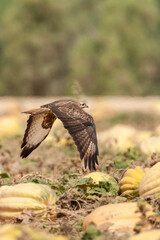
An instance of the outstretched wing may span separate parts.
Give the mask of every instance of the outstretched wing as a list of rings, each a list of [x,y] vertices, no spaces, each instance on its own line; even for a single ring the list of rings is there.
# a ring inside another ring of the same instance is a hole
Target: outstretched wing
[[[51,111],[42,108],[40,109],[35,109],[30,111],[24,112],[30,114],[29,118],[27,122],[27,127],[24,135],[23,142],[21,146],[22,150],[21,155],[22,158],[26,158],[34,149],[38,147],[41,143],[48,135],[51,129],[53,124],[56,119],[56,117]]]
[[[98,147],[97,142],[96,129],[93,118],[88,114],[81,109],[78,105],[74,104],[74,102],[69,102],[65,104],[63,101],[61,106],[61,102],[53,102],[53,103],[42,106],[43,107],[47,107],[62,121],[64,126],[68,131],[71,135],[80,153],[80,158],[85,160],[84,161],[85,167],[86,169],[88,164],[89,169],[94,168],[92,169],[96,170],[96,164],[98,164],[98,158],[97,160],[98,152]]]

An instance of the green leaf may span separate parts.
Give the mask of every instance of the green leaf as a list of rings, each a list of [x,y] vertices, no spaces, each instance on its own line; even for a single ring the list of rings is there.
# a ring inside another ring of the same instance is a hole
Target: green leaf
[[[119,187],[117,183],[114,178],[111,178],[110,181],[106,182],[100,182],[99,185],[100,188],[103,188],[107,191],[105,192],[109,192],[111,196],[115,196],[117,193],[119,189]]]
[[[102,168],[101,171],[101,172],[108,173],[108,170],[106,166]]]
[[[116,157],[115,158],[114,160],[115,164],[115,168],[118,169],[123,169],[127,168],[130,164],[131,160],[129,159],[123,158],[125,157],[120,155]]]
[[[96,239],[96,238],[101,236],[102,235],[101,231],[96,228],[93,224],[90,224],[84,233],[81,239],[82,240],[91,240]]]
[[[134,148],[130,148],[126,151],[122,153],[120,153],[114,158],[115,166],[116,169],[123,169],[127,168],[130,164],[132,160],[136,161],[140,159],[140,149],[137,147],[132,147]]]
[[[3,167],[0,165],[0,173],[3,173],[4,171]]]
[[[72,185],[72,187],[80,186],[78,187],[83,186],[89,185],[88,184],[93,182],[92,178],[83,178],[79,179],[73,179],[68,182]]]
[[[82,193],[86,195],[96,195],[100,197],[106,195],[107,193],[111,196],[115,196],[117,193],[119,189],[119,187],[115,179],[114,178],[110,176],[108,180],[104,181],[101,181],[97,184],[93,183],[93,182],[92,178],[84,178],[80,179],[77,185],[81,192]]]
[[[57,196],[59,196],[69,189],[68,187],[64,187],[63,185],[57,185],[54,183],[52,183],[51,186],[52,189],[57,190],[56,193]]]
[[[6,173],[0,173],[0,177],[4,179],[5,178],[10,178],[10,176]]]
[[[45,181],[47,180],[42,179],[38,179],[34,178],[36,179],[29,179],[22,182],[26,183],[29,182],[33,182],[39,184],[47,184],[45,185],[49,184]]]
[[[78,232],[81,232],[82,230],[83,220],[81,220],[77,223],[76,228],[77,233]]]
[[[90,195],[96,195],[102,197],[100,196],[105,196],[107,192],[104,188],[103,188],[96,187],[92,188],[88,190],[87,189],[87,194]]]

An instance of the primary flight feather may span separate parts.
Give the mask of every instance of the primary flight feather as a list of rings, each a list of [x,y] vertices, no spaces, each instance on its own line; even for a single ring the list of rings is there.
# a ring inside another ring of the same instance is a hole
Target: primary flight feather
[[[60,119],[65,127],[68,131],[72,137],[80,153],[80,158],[84,160],[84,164],[85,168],[89,167],[90,171],[92,168],[96,171],[96,164],[98,164],[98,158],[97,160],[98,152],[98,146],[97,142],[96,129],[94,121],[91,115],[90,115],[83,110],[87,105],[74,100],[60,100],[44,105],[39,108],[24,112],[25,113],[30,114],[29,118],[27,122],[27,127],[24,135],[23,142],[21,146],[22,149],[21,156],[23,158],[27,157],[34,149],[38,147],[41,143],[48,135],[56,118]]]

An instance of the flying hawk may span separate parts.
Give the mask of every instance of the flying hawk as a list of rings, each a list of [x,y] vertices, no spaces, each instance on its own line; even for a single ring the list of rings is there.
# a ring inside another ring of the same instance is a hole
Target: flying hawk
[[[48,104],[44,105],[37,109],[30,110],[25,112],[26,114],[30,114],[29,118],[27,122],[27,127],[24,135],[23,142],[21,146],[22,150],[21,155],[22,158],[26,158],[34,149],[38,147],[41,143],[48,135],[56,118],[59,118],[72,137],[80,153],[80,158],[84,160],[84,164],[85,168],[89,167],[90,171],[92,168],[96,171],[96,164],[98,164],[98,158],[97,160],[98,152],[98,148],[95,124],[93,118],[87,113],[82,109],[88,107],[85,103],[83,103],[73,100],[59,100]]]

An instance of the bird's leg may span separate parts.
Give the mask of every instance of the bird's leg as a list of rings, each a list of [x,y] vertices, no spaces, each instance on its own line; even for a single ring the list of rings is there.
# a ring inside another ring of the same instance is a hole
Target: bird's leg
[[[85,175],[89,173],[89,170],[84,167],[84,161],[81,161],[81,166],[82,174]]]

